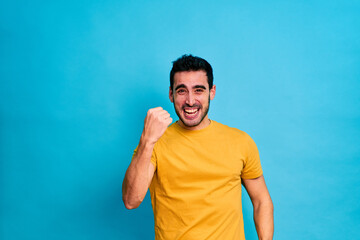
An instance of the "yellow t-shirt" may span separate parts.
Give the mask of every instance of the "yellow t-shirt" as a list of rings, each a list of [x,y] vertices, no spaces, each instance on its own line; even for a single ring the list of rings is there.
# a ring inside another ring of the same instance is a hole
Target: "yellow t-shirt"
[[[171,125],[155,145],[151,161],[156,167],[155,173],[150,186],[150,190],[155,222],[155,240],[174,240],[178,239],[185,240],[220,240],[245,239],[244,232],[241,199],[241,178],[246,179],[256,178],[262,175],[262,171],[258,151],[254,141],[244,132],[211,120],[210,125],[203,129],[193,131],[184,129],[176,123]]]

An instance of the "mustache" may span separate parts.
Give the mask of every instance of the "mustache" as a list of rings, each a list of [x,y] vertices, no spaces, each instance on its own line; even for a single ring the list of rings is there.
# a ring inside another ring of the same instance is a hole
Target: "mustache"
[[[185,108],[201,108],[201,105],[197,104],[192,105],[186,104],[185,103],[182,107],[183,111]]]

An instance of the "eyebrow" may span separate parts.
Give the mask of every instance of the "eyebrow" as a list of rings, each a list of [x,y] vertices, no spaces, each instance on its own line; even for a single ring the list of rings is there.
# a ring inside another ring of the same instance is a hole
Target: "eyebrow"
[[[196,85],[192,88],[196,89],[199,88],[206,90],[206,87],[203,85]]]
[[[192,88],[195,89],[200,88],[206,90],[206,87],[203,85],[196,85]],[[183,84],[179,84],[181,85],[176,86],[175,91],[179,89],[180,88],[185,88],[187,87]]]
[[[183,84],[179,84],[181,85],[176,86],[175,91],[180,88],[185,88],[187,87]]]

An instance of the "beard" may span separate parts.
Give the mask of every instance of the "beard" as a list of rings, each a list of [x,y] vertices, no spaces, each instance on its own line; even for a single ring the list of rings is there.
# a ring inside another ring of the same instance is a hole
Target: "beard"
[[[176,113],[179,118],[180,121],[187,127],[195,127],[201,124],[208,113],[210,105],[210,95],[209,97],[207,107],[203,108],[202,104],[196,104],[192,106],[187,105],[189,104],[183,104],[185,105],[181,106],[181,109],[177,109],[175,105],[175,101],[173,101],[174,103],[174,108]],[[198,118],[199,120],[195,122],[190,122],[185,119],[184,118],[181,113],[183,113],[186,107],[198,107],[201,112],[201,114]]]

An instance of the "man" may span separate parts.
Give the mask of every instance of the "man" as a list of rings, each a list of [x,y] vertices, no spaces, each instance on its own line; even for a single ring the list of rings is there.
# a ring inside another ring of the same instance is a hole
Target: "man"
[[[170,82],[169,97],[179,118],[177,122],[171,124],[172,120],[169,113],[160,107],[150,109],[146,116],[142,135],[124,179],[123,186],[123,200],[126,208],[131,209],[138,207],[144,198],[149,187],[151,196],[155,220],[155,239],[160,240],[191,239],[195,240],[210,239],[220,240],[239,239],[245,239],[243,223],[241,200],[241,183],[245,186],[254,207],[254,220],[259,239],[272,239],[273,233],[273,205],[263,177],[257,147],[251,138],[244,132],[208,119],[209,102],[215,98],[216,87],[213,83],[212,66],[204,59],[190,55],[185,55],[173,62],[173,67],[170,73]]]

